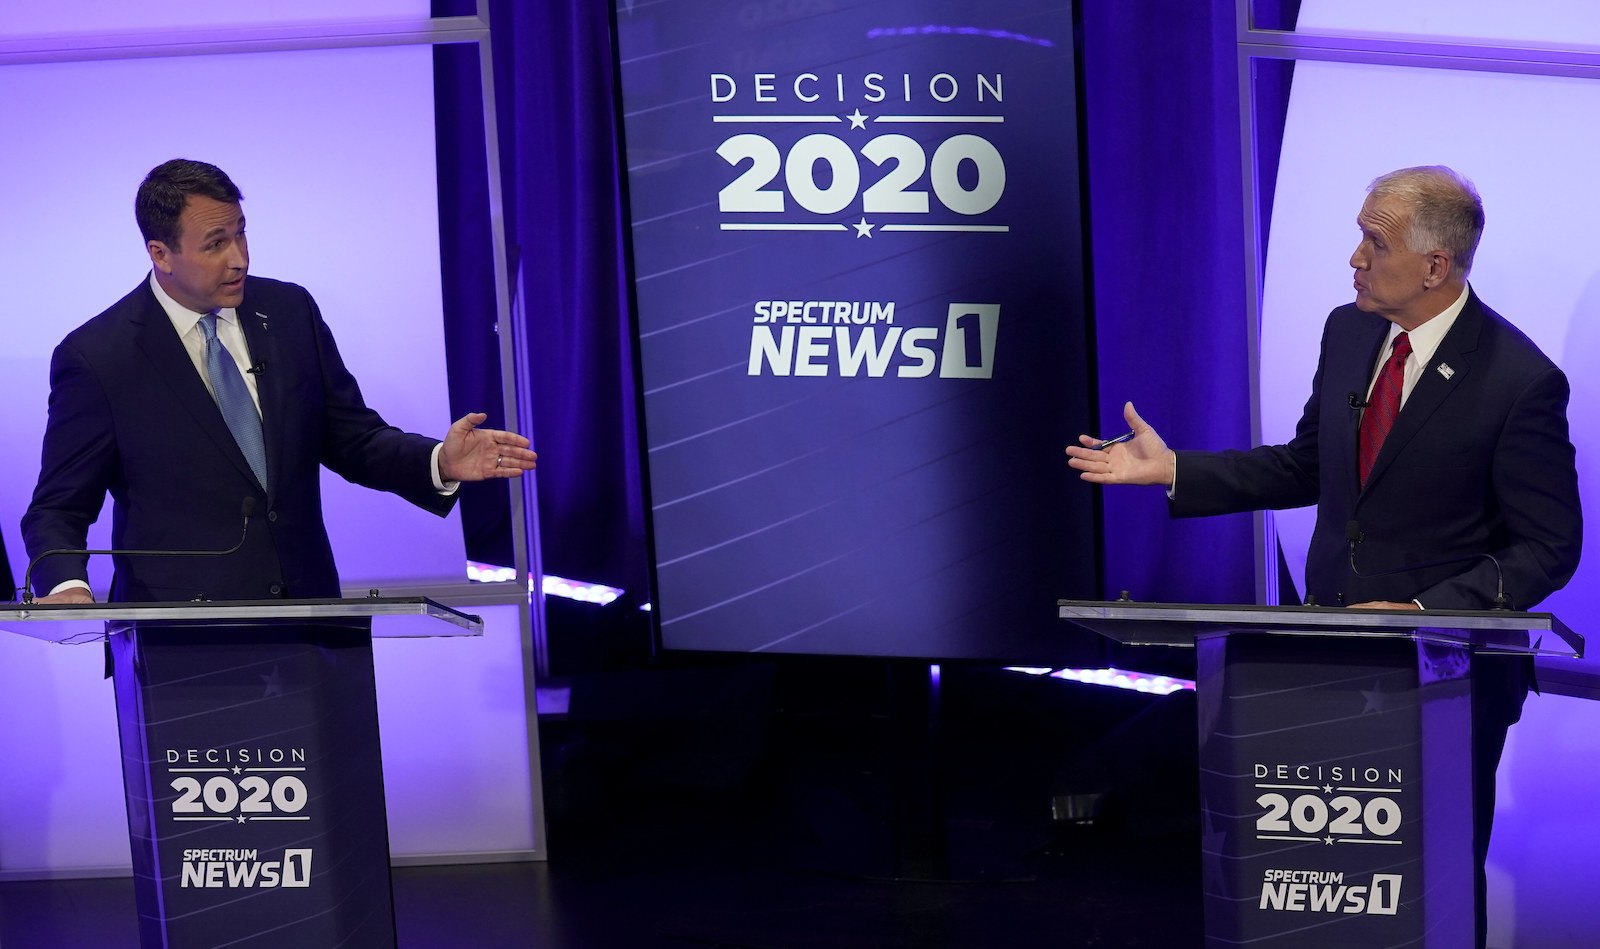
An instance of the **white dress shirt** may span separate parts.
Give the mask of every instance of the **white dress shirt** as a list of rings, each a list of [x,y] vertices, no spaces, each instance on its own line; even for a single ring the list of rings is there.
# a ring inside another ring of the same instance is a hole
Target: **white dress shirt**
[[[1465,284],[1459,297],[1442,312],[1410,331],[1406,331],[1396,323],[1391,325],[1373,368],[1366,399],[1371,400],[1371,393],[1383,365],[1391,356],[1393,340],[1402,332],[1407,332],[1412,351],[1406,362],[1400,403],[1402,407],[1445,336],[1451,328],[1464,307],[1471,289]]]
[[[205,334],[198,327],[199,320],[206,314],[189,309],[171,298],[160,284],[152,271],[149,282],[154,295],[171,321],[199,376],[214,399],[216,395],[207,371],[205,357]],[[236,363],[259,415],[261,410],[255,375],[249,371],[252,366],[247,343],[233,308],[217,309],[216,329],[218,338]]]

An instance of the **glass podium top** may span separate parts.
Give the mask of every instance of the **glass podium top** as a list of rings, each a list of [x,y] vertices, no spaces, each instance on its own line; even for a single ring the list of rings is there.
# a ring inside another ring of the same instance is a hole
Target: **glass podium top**
[[[1551,614],[1510,611],[1378,610],[1319,607],[1142,603],[1133,601],[1095,601],[1058,600],[1058,617],[1127,645],[1193,646],[1197,638],[1237,632],[1354,637],[1417,638],[1472,646],[1481,652],[1570,657],[1582,657],[1585,639]]]
[[[0,607],[0,629],[51,642],[78,643],[95,640],[138,623],[194,623],[221,627],[302,622],[357,622],[371,617],[374,637],[482,635],[482,618],[464,613],[422,596],[380,597],[289,600],[66,604],[6,604]]]

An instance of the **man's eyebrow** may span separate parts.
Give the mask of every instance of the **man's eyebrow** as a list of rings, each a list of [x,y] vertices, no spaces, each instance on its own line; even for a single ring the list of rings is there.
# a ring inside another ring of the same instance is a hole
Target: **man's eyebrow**
[[[207,241],[220,236],[225,236],[230,233],[230,226],[226,224],[219,224],[204,232],[201,238],[202,242]],[[243,230],[245,222],[242,216],[237,222],[236,229],[231,232],[236,234],[238,230]]]

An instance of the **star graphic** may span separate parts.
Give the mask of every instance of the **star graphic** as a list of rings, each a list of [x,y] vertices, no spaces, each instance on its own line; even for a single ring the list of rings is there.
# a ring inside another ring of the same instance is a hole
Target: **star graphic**
[[[285,681],[275,665],[270,673],[260,675],[265,687],[263,697],[264,698],[284,695]]]
[[[242,824],[246,822],[246,818],[242,815],[236,817],[237,823]]]
[[[235,775],[239,775],[242,771],[241,767],[237,766],[232,767],[232,773]]]
[[[1325,845],[1331,845],[1335,842],[1335,838],[1331,835],[1324,838]]]
[[[854,112],[846,116],[850,122],[850,129],[864,129],[865,124],[867,117],[857,108]]]
[[[857,238],[863,237],[872,238],[871,230],[877,225],[869,224],[863,215],[861,222],[849,225],[857,230]]]
[[[1359,690],[1365,701],[1365,705],[1361,714],[1376,713],[1383,713],[1386,709],[1388,696],[1379,689],[1374,682],[1374,688],[1370,690]]]
[[[1324,793],[1331,793],[1334,788],[1330,785],[1324,785]]]

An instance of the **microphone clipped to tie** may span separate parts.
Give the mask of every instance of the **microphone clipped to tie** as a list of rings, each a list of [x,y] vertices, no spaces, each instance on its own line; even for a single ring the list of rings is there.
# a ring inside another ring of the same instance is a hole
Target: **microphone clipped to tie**
[[[256,515],[257,502],[255,497],[244,497],[240,507],[240,514],[243,519],[243,527],[238,541],[229,548],[222,550],[201,550],[119,549],[86,549],[60,548],[42,552],[30,561],[26,570],[20,599],[23,604],[34,604],[30,575],[37,564],[47,558],[59,555],[79,555],[84,556],[100,554],[119,556],[171,556],[212,557],[229,555],[239,550],[247,538],[250,519]]]
[[[1369,406],[1370,402],[1358,398],[1358,393],[1352,390],[1347,395],[1347,402],[1351,409],[1363,410]]]
[[[1495,567],[1497,588],[1493,609],[1498,610],[1510,610],[1509,600],[1504,591],[1503,571],[1499,562],[1493,555],[1486,553],[1474,554],[1369,573],[1363,573],[1355,566],[1356,547],[1364,541],[1365,536],[1357,520],[1347,520],[1345,533],[1349,546],[1349,561],[1352,573],[1359,578],[1374,578],[1399,574],[1435,567],[1486,559]]]

